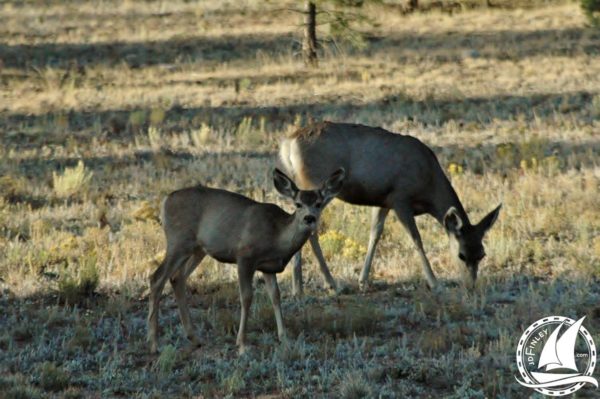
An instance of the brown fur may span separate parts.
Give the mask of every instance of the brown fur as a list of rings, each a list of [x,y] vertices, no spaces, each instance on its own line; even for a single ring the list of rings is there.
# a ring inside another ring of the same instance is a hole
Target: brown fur
[[[334,123],[327,121],[321,121],[323,122],[314,123],[296,130],[287,137],[291,139],[298,138],[309,139],[314,139],[316,138],[331,125]]]

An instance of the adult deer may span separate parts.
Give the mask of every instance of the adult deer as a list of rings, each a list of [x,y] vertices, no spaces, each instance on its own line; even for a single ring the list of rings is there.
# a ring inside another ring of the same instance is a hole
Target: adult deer
[[[390,209],[395,211],[400,221],[409,233],[418,251],[428,284],[432,289],[436,284],[436,278],[427,259],[414,217],[426,213],[431,215],[444,226],[450,238],[456,241],[457,255],[468,269],[473,284],[476,280],[479,262],[485,255],[482,239],[497,219],[501,204],[475,225],[471,223],[456,193],[442,169],[433,151],[415,137],[391,133],[383,129],[353,124],[322,122],[300,129],[281,143],[279,154],[284,170],[293,177],[300,187],[306,189],[317,186],[336,168],[343,167],[346,172],[346,180],[337,198],[352,204],[373,206],[372,218],[368,250],[359,282],[362,289],[366,287],[375,250],[382,233],[385,221]],[[335,290],[336,284],[329,272],[318,241],[318,235],[314,234],[309,240],[328,283]],[[299,253],[295,257],[294,274],[294,294],[302,295],[301,258]]]
[[[237,340],[240,352],[244,352],[246,324],[253,294],[252,282],[255,271],[262,271],[266,283],[266,287],[274,309],[279,339],[284,339],[285,334],[280,306],[280,294],[275,274],[282,272],[293,255],[298,252],[315,230],[322,210],[339,192],[343,184],[345,172],[342,168],[333,173],[318,190],[302,191],[282,172],[275,168],[273,175],[275,187],[279,193],[294,200],[296,205],[295,213],[289,214],[274,204],[256,202],[244,196],[223,190],[199,186],[184,189],[171,193],[163,202],[161,218],[166,236],[167,246],[165,259],[150,278],[149,312],[148,319],[148,338],[152,352],[157,352],[158,310],[162,291],[168,278],[172,285],[184,330],[189,340],[198,345],[185,296],[185,281],[207,254],[220,262],[237,264],[241,309],[241,317]]]

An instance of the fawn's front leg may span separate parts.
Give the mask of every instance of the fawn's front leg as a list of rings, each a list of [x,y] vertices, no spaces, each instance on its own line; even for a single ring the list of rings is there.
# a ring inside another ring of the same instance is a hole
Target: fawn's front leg
[[[250,310],[253,294],[253,289],[252,285],[254,272],[253,266],[247,261],[238,261],[238,276],[241,306],[241,316],[239,329],[236,343],[239,347],[239,353],[243,354],[246,349],[245,335],[248,315]]]
[[[280,303],[280,293],[276,277],[276,274],[262,273],[265,279],[267,291],[273,306],[277,327],[278,335],[279,339],[283,342],[286,338],[285,328],[284,328],[282,315]]]

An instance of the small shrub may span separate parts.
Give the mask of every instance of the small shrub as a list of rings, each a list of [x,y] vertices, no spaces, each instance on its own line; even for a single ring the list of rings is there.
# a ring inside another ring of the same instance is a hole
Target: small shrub
[[[450,176],[455,176],[459,175],[463,173],[463,169],[462,165],[455,163],[450,163],[448,166],[447,170]]]
[[[39,390],[29,386],[14,386],[2,393],[2,399],[32,399],[43,398]]]
[[[5,351],[9,349],[11,340],[10,337],[11,336],[7,333],[4,333],[0,335],[0,350]],[[1,380],[0,382],[0,391],[1,389]]]
[[[176,348],[172,345],[166,345],[163,349],[155,363],[155,367],[160,373],[164,374],[168,374],[172,372],[177,361],[178,357],[178,353]]]
[[[594,118],[599,119],[600,119],[600,95],[595,95],[592,100],[591,105],[591,113]]]
[[[57,196],[61,198],[67,198],[83,191],[87,188],[93,175],[93,172],[86,170],[84,163],[80,160],[75,168],[67,168],[61,173],[53,172],[53,187]]]
[[[596,237],[595,237],[592,242],[592,251],[593,255],[599,259],[600,259],[600,236]]]
[[[190,131],[190,137],[194,147],[200,148],[201,147],[212,142],[214,137],[213,131],[206,123],[202,123],[201,127],[198,129]]]
[[[350,238],[346,238],[344,242],[344,247],[342,252],[342,256],[346,258],[355,260],[362,259],[366,254],[367,248]]]
[[[141,127],[145,124],[146,124],[148,117],[147,112],[143,110],[133,111],[129,116],[129,125],[130,125],[132,129],[141,129]]]
[[[246,385],[243,374],[238,368],[232,373],[225,376],[221,380],[221,386],[224,391],[229,395],[235,395],[244,389]]]
[[[49,391],[60,391],[68,387],[69,382],[69,378],[67,374],[63,370],[52,363],[46,362],[41,366],[40,375],[40,385],[44,390]]]
[[[0,177],[0,197],[5,198],[12,199],[25,196],[26,194],[26,189],[27,185],[25,181],[8,175],[3,175],[5,176]]]
[[[260,130],[253,127],[253,121],[252,117],[244,117],[239,124],[236,130],[236,136],[241,143],[248,145],[259,145],[262,141],[262,136]]]
[[[600,27],[600,0],[581,0],[581,6],[583,11],[591,25],[595,27]]]
[[[164,142],[163,135],[161,129],[158,128],[154,126],[150,126],[147,131],[148,139],[149,143],[152,148],[157,149],[161,148]]]
[[[148,201],[142,201],[138,207],[130,214],[134,219],[141,220],[150,220],[159,221],[159,207],[155,204]]]
[[[340,254],[345,258],[356,260],[357,259],[361,259],[366,253],[366,248],[351,238],[347,237],[343,234],[336,230],[329,230],[320,236],[319,240],[324,253],[326,257],[332,257]]]
[[[79,280],[79,284],[82,294],[86,295],[90,295],[95,291],[98,286],[99,282],[99,272],[97,266],[97,260],[95,254],[87,254],[83,259],[80,265]]]
[[[76,325],[73,337],[68,341],[67,346],[72,349],[79,348],[87,349],[92,345],[94,341],[94,337],[89,327],[85,325]]]
[[[30,223],[29,227],[30,231],[30,237],[35,241],[40,241],[51,232],[53,227],[51,222],[46,219],[37,219]]]
[[[372,396],[371,388],[370,384],[367,380],[362,373],[355,371],[351,371],[346,373],[340,382],[339,389],[340,397],[344,399],[360,399],[370,397]]]
[[[19,323],[13,327],[12,332],[12,336],[15,341],[20,342],[28,342],[32,340],[34,331],[34,326],[29,322],[24,321],[24,322]]]
[[[96,258],[95,254],[88,254],[81,258],[79,265],[79,269],[76,276],[75,276],[67,270],[58,282],[58,294],[60,299],[66,303],[72,305],[78,303],[81,299],[89,296],[94,293],[98,286],[99,282],[99,272],[97,266]]]
[[[334,230],[329,230],[318,238],[322,249],[326,257],[330,257],[340,253],[343,249],[346,237],[338,231]]]
[[[247,79],[247,77],[239,80],[238,86],[240,91],[248,91],[250,88],[251,90],[252,82],[248,77]]]
[[[297,340],[288,340],[283,343],[275,348],[275,358],[280,361],[289,364],[296,361],[304,361],[308,355],[309,351],[302,337]]]
[[[64,391],[62,395],[62,399],[81,399],[85,397],[84,393],[79,389],[71,387]]]
[[[58,287],[58,295],[60,299],[64,302],[68,304],[74,304],[78,302],[80,298],[80,294],[79,287],[77,283],[76,279],[69,275],[67,275],[59,280]]]
[[[232,312],[227,312],[221,311],[215,313],[213,321],[214,323],[214,327],[220,334],[231,335],[235,334],[236,330],[238,326],[238,320]]]
[[[164,109],[160,108],[156,108],[151,110],[149,118],[150,120],[150,124],[155,126],[163,123],[166,117],[166,112]]]

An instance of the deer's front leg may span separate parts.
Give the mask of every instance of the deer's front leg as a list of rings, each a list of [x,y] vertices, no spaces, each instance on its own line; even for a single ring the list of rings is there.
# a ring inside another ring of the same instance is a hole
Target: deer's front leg
[[[286,335],[284,327],[280,303],[280,293],[276,277],[276,274],[263,273],[266,284],[267,291],[273,306],[274,311],[276,320],[278,335],[280,341],[285,341]]]
[[[241,316],[239,329],[236,343],[239,347],[239,353],[243,354],[246,349],[245,335],[246,331],[247,320],[252,301],[253,293],[252,280],[253,282],[254,268],[248,261],[238,261],[238,276],[241,306]]]

